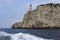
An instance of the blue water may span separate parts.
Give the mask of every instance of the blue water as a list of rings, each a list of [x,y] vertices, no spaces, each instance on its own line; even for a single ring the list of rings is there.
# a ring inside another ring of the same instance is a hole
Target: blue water
[[[60,29],[14,29],[4,28],[0,28],[0,31],[2,31],[13,34],[22,33],[26,33],[37,36],[38,37],[49,39],[60,40]],[[8,38],[9,38],[9,37],[8,36]]]

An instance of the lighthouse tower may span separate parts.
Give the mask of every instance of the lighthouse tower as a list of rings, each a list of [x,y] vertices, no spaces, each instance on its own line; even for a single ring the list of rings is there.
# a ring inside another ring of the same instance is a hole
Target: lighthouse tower
[[[30,4],[30,11],[32,11],[32,4]]]

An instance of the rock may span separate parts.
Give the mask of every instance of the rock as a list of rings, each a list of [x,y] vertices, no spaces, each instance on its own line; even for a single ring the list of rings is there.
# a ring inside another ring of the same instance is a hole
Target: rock
[[[50,4],[45,4],[39,5],[36,7],[38,8],[32,11],[29,11],[25,14],[22,22],[13,24],[12,28],[46,28],[51,27],[49,28],[57,27],[55,28],[60,27],[60,4],[58,2],[57,4],[49,3]]]

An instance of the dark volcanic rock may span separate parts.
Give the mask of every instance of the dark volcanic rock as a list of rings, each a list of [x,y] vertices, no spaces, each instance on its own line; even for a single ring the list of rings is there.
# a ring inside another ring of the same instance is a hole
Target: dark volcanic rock
[[[25,14],[22,22],[13,24],[12,28],[41,28],[50,27],[51,28],[56,27],[60,27],[60,4],[58,3],[56,4],[51,3],[47,4],[39,5],[36,7],[38,8],[32,11],[28,11],[27,14]]]

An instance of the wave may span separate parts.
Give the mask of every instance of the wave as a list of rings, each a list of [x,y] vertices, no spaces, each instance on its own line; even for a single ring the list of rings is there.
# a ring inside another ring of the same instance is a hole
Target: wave
[[[3,31],[0,31],[0,37],[3,36],[9,36],[12,35]]]
[[[0,37],[5,36],[10,36],[11,37],[10,40],[54,40],[52,39],[48,39],[37,37],[37,36],[25,33],[22,33],[12,34],[0,31]]]

